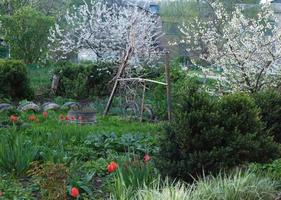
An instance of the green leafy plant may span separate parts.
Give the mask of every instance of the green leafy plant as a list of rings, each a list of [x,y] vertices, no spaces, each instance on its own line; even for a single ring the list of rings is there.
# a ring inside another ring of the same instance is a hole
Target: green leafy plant
[[[130,152],[142,153],[151,152],[155,153],[158,149],[157,142],[157,136],[154,136],[146,134],[124,134],[120,136],[119,136],[114,133],[110,133],[112,134],[92,134],[87,137],[84,143],[89,147],[93,148],[97,153],[97,155],[101,156],[105,156],[113,152],[117,152],[121,153]]]
[[[18,176],[24,176],[29,167],[32,161],[34,161],[35,157],[37,153],[37,149],[33,147],[31,140],[21,135],[14,129],[14,131],[10,132],[6,131],[6,134],[2,134],[0,142],[0,169],[6,172],[8,172],[12,174]]]
[[[2,96],[6,97],[10,97],[14,99],[32,98],[33,96],[33,91],[31,90],[30,83],[28,78],[26,65],[24,65],[21,61],[15,60],[0,60],[0,97]]]
[[[0,199],[3,200],[18,199],[27,200],[31,200],[35,199],[32,193],[33,188],[32,185],[28,184],[29,187],[24,187],[20,181],[11,176],[10,175],[1,173],[0,176],[0,193],[3,195],[0,195]]]
[[[114,187],[112,191],[112,198],[118,200],[133,199],[136,193],[139,189],[145,187],[143,186],[151,187],[152,185],[155,181],[155,177],[159,177],[157,172],[154,167],[152,163],[146,163],[141,160],[138,158],[134,158],[126,161],[120,162],[119,167],[113,181],[114,183]]]
[[[259,163],[254,163],[249,166],[250,171],[255,172],[253,173],[259,174],[262,176],[270,177],[271,178],[276,181],[280,184],[281,182],[281,159],[277,159],[270,163],[261,164]]]
[[[41,189],[41,194],[44,199],[50,199],[65,200],[67,197],[67,187],[68,169],[64,164],[60,164],[46,163],[41,165],[37,162],[34,162],[32,168],[29,172],[29,174],[36,178],[36,182],[37,182]]]
[[[77,172],[75,173],[71,173],[69,179],[70,179],[69,184],[70,182],[70,186],[68,188],[69,191],[72,187],[76,187],[79,188],[80,194],[80,196],[83,200],[85,196],[86,197],[92,197],[92,199],[94,194],[93,191],[93,183],[92,183],[94,175],[93,173],[79,174]]]

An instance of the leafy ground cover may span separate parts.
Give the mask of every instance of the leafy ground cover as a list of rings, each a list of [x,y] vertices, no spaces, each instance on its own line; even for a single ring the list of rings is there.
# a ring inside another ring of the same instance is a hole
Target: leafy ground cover
[[[132,160],[143,160],[143,156],[147,154],[153,155],[157,150],[157,139],[161,130],[160,124],[144,123],[128,121],[118,117],[106,117],[98,116],[96,125],[80,125],[72,123],[66,120],[66,114],[58,112],[48,112],[47,115],[29,113],[22,113],[14,116],[14,118],[9,118],[9,113],[2,113],[0,121],[5,121],[9,127],[0,129],[0,134],[1,138],[0,145],[0,172],[1,176],[0,183],[0,196],[6,199],[14,198],[25,199],[54,199],[54,195],[58,195],[56,199],[64,199],[70,196],[71,188],[74,186],[79,189],[81,199],[90,199],[97,198],[103,199],[109,196],[111,190],[108,186],[113,178],[108,170],[108,166],[112,162],[120,163],[121,161],[128,162]],[[55,186],[58,190],[54,189]]]

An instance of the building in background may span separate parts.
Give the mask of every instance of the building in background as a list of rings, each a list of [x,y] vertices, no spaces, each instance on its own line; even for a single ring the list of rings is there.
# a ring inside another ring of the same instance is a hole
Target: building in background
[[[281,0],[275,0],[271,2],[272,6],[277,18],[277,21],[281,29]]]

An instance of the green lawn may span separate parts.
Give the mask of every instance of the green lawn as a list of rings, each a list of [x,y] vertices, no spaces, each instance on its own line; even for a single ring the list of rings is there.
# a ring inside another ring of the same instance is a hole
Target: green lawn
[[[34,92],[39,92],[44,88],[50,88],[51,82],[50,77],[51,79],[50,71],[51,73],[52,67],[47,67],[45,66],[43,67],[35,65],[30,65],[32,66],[28,66],[28,77],[30,77],[31,87],[36,91]]]
[[[32,125],[32,129],[36,131],[40,131],[57,132],[63,125],[63,131],[67,133],[72,132],[83,132],[84,134],[91,133],[114,133],[118,134],[129,133],[139,133],[137,132],[146,133],[155,133],[159,132],[160,128],[160,123],[149,123],[145,122],[141,123],[137,121],[130,121],[117,116],[111,116],[105,117],[101,116],[97,116],[97,123],[90,125],[81,125],[73,124],[65,122],[59,122],[59,116],[53,112],[49,116],[50,119],[45,122]]]
[[[31,122],[27,119],[32,113],[22,113],[18,118],[26,124],[22,126],[26,128],[27,133],[30,130],[38,132],[51,132],[49,133],[63,132],[66,134],[70,134],[76,132],[80,132],[86,135],[90,133],[114,133],[118,134],[129,133],[147,133],[156,134],[160,132],[161,128],[162,122],[155,123],[143,122],[142,123],[138,121],[128,120],[124,118],[117,116],[108,116],[104,117],[100,115],[97,116],[97,123],[93,124],[81,125],[71,123],[63,121],[60,121],[59,117],[61,114],[66,115],[65,113],[49,111],[48,115],[48,119],[44,120],[41,113],[35,114],[35,115],[41,122]],[[8,114],[0,113],[0,121],[7,121],[9,118]]]

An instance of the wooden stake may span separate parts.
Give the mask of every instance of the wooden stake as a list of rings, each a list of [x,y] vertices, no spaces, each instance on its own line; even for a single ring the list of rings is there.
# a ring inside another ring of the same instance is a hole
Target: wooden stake
[[[145,103],[144,104],[145,98],[146,87],[146,83],[144,80],[143,85],[144,83],[143,88],[142,100],[141,109],[140,122],[144,121],[143,120],[143,116]]]
[[[113,99],[118,87],[119,82],[118,78],[119,79],[123,73],[124,70],[127,64],[131,53],[132,53],[133,49],[134,48],[130,47],[127,52],[124,58],[124,60],[118,70],[115,81],[112,91],[107,104],[103,114],[105,116],[107,115],[111,106]]]
[[[169,122],[171,122],[172,114],[172,104],[171,91],[171,87],[170,70],[170,62],[169,53],[168,50],[165,54],[165,70],[166,78],[167,88],[166,86],[167,90],[167,104],[168,114],[168,118]]]

